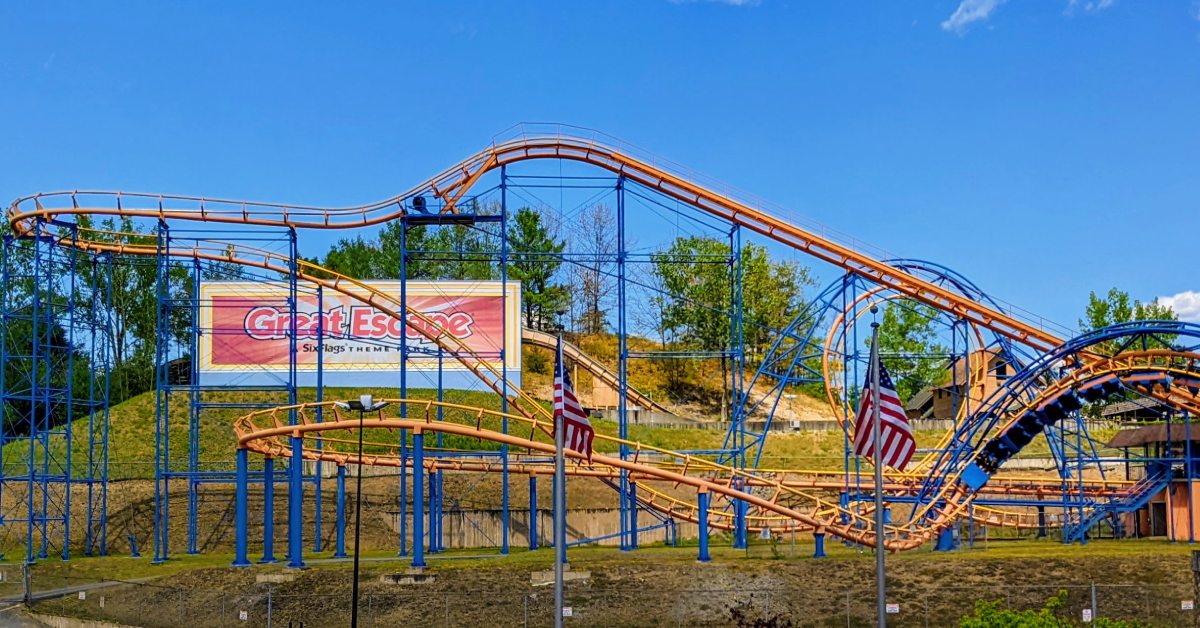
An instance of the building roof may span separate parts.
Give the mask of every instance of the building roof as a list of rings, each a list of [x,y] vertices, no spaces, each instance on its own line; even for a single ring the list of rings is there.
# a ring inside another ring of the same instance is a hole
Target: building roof
[[[1109,404],[1102,409],[1101,415],[1107,417],[1145,410],[1151,412],[1155,412],[1164,406],[1161,402],[1151,399],[1136,399],[1132,400],[1122,401]]]
[[[913,395],[905,407],[906,410],[913,411],[920,410],[925,404],[929,402],[933,395],[933,388],[927,388]]]
[[[1118,431],[1106,446],[1113,448],[1135,447],[1153,443],[1164,443],[1168,441],[1168,424],[1156,424],[1132,429]],[[1176,424],[1170,426],[1170,442],[1184,442],[1188,434],[1184,425]],[[1200,425],[1190,430],[1191,441],[1200,443]]]

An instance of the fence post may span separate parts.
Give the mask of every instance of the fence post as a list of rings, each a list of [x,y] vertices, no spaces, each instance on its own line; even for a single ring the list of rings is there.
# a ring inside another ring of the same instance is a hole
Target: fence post
[[[450,627],[450,622],[449,620],[450,616],[449,593],[444,593],[445,626]]]
[[[524,628],[528,628],[529,622],[529,609],[528,605],[529,601],[529,597],[528,594],[524,594],[523,598],[524,614]]]
[[[851,598],[850,591],[848,588],[846,591],[846,622],[847,628],[851,628]]]
[[[272,628],[272,615],[273,607],[272,592],[272,588],[268,588],[267,595],[267,628]]]
[[[32,588],[31,567],[30,563],[26,562],[22,564],[22,575],[23,597],[24,604],[28,606],[32,604]]]
[[[1090,586],[1091,590],[1091,601],[1092,621],[1094,622],[1098,620],[1097,596],[1096,591],[1096,585],[1094,581],[1092,581]]]

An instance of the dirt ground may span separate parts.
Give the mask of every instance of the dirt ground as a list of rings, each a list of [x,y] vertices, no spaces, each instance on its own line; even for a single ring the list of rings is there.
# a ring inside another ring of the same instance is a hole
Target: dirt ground
[[[712,563],[697,563],[695,547],[653,547],[627,552],[606,548],[571,548],[572,572],[590,571],[590,578],[567,584],[567,604],[574,611],[567,624],[580,626],[871,625],[874,563],[869,552],[830,543],[828,558],[813,559],[811,541],[769,543],[758,539],[747,551],[715,546]],[[1079,619],[1095,582],[1100,616],[1144,620],[1156,625],[1188,625],[1193,618],[1179,604],[1193,595],[1187,546],[1152,541],[1094,542],[1085,547],[1026,540],[940,554],[925,550],[889,557],[889,600],[901,605],[893,626],[952,626],[980,600],[1003,600],[1012,607],[1037,608],[1060,588],[1068,591],[1067,615]],[[276,565],[233,570],[222,556],[180,558],[158,568],[127,559],[94,559],[41,565],[35,579],[47,586],[65,581],[62,569],[69,569],[76,580],[162,575],[147,583],[92,590],[83,601],[74,596],[36,604],[36,611],[143,626],[206,625],[267,625],[268,605],[272,625],[336,626],[349,624],[350,563],[311,560],[307,569],[292,572]],[[422,584],[381,583],[380,576],[405,573],[409,564],[377,553],[363,560],[359,612],[362,625],[539,626],[552,624],[553,593],[545,573],[552,566],[550,549],[501,557],[462,553],[431,556],[425,572],[433,580]],[[284,582],[257,582],[260,576],[292,578]]]

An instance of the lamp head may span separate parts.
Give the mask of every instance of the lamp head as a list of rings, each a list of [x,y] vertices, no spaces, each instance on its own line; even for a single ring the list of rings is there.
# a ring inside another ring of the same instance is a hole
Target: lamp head
[[[339,401],[334,404],[339,408],[345,410],[351,410],[363,412],[372,412],[380,410],[390,404],[386,401],[374,402],[372,395],[367,394],[360,396],[358,400],[353,400],[346,402]]]

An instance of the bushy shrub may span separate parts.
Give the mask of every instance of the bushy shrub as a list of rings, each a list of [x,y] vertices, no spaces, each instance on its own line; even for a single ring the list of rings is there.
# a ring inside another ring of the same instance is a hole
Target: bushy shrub
[[[980,600],[976,602],[974,613],[961,619],[959,624],[963,628],[1058,628],[1072,627],[1081,625],[1072,619],[1060,616],[1060,612],[1065,605],[1068,591],[1060,590],[1055,596],[1050,598],[1042,608],[1037,610],[1015,610],[1004,608],[1004,601],[992,601]],[[1090,625],[1096,628],[1139,628],[1150,624],[1102,618],[1095,618]]]

